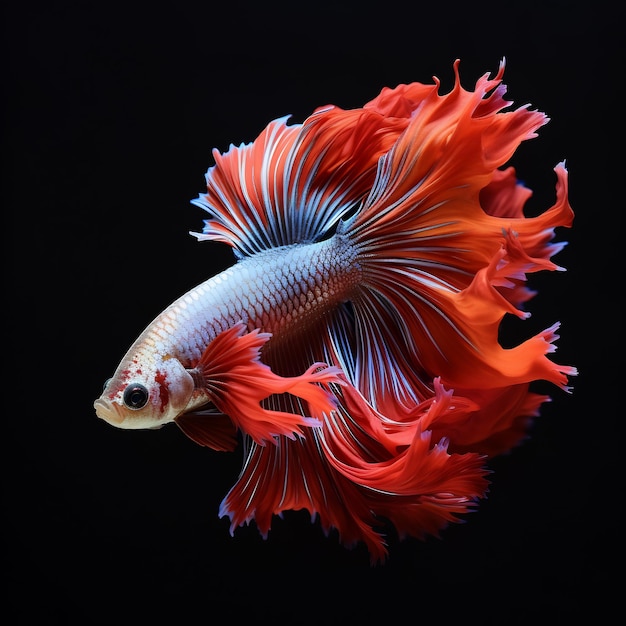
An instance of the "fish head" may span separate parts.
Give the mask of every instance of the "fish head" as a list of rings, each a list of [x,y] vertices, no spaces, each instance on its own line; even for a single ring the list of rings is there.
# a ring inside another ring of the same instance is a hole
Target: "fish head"
[[[172,357],[155,360],[147,364],[142,362],[137,356],[131,356],[124,359],[117,369],[113,377],[106,382],[101,396],[93,403],[97,416],[114,426],[127,429],[136,429],[157,428],[173,420],[185,410],[194,392],[194,380],[178,359]]]

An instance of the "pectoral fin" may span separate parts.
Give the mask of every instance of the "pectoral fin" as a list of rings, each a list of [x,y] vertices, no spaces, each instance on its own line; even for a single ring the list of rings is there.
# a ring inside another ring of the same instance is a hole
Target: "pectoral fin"
[[[321,426],[318,417],[335,409],[335,398],[327,386],[331,383],[343,384],[344,380],[340,368],[330,367],[323,363],[314,363],[301,375],[290,377],[279,376],[260,360],[261,349],[272,335],[255,330],[247,333],[244,324],[239,323],[219,335],[210,343],[196,366],[196,373],[210,400],[218,410],[229,417],[235,425],[261,445],[274,441],[275,437],[282,435],[292,438],[305,433],[303,427]],[[272,395],[288,393],[300,399],[304,415],[264,407],[261,403]],[[181,416],[184,424],[186,416]]]

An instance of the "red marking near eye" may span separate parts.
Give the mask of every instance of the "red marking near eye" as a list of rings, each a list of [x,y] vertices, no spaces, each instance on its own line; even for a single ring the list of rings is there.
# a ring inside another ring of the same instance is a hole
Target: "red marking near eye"
[[[159,393],[161,404],[161,412],[165,412],[165,407],[169,401],[169,390],[168,388],[169,384],[166,379],[166,374],[161,372],[162,371],[157,370],[155,377],[155,381],[159,387]]]
[[[126,386],[127,381],[131,378],[131,372],[128,368],[120,372],[119,379],[116,385],[112,386],[109,391],[108,396],[113,401],[119,393],[120,394]]]

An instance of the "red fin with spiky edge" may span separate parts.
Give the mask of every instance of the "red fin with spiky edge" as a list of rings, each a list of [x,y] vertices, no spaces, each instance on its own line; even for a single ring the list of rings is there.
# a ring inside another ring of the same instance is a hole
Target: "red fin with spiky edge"
[[[544,378],[567,390],[567,377],[577,373],[573,367],[555,365],[544,356],[553,351],[557,325],[516,347],[506,351],[498,344],[498,329],[505,314],[528,317],[517,308],[533,295],[523,286],[528,274],[543,270],[560,270],[549,258],[564,246],[551,241],[556,227],[570,227],[573,215],[567,196],[567,173],[564,163],[557,164],[557,202],[538,217],[523,217],[522,207],[530,192],[516,188],[512,170],[498,173],[522,141],[534,137],[536,130],[548,120],[544,114],[524,107],[504,112],[503,64],[495,78],[481,77],[472,93],[461,88],[457,62],[455,87],[442,97],[434,90],[426,94],[419,109],[390,151],[381,158],[376,181],[369,196],[354,216],[342,223],[342,232],[355,244],[363,271],[363,293],[354,306],[362,349],[355,376],[357,387],[383,414],[399,400],[410,406],[411,396],[419,401],[418,390],[438,375],[452,388],[495,388]]]

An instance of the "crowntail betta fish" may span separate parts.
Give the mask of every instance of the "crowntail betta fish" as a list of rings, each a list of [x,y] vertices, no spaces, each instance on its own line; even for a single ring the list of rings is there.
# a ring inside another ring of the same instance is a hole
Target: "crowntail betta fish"
[[[573,224],[565,162],[557,163],[555,203],[537,216],[525,217],[524,207],[532,192],[517,180],[515,168],[507,164],[522,141],[532,138],[548,119],[544,113],[505,100],[504,59],[495,77],[480,76],[473,91],[462,88],[456,60],[454,87],[442,96],[439,79],[387,88],[360,109],[344,110],[334,105],[317,108],[302,124],[290,124],[288,116],[271,121],[253,142],[213,153],[214,163],[206,173],[206,192],[192,202],[209,214],[197,239],[224,242],[232,247],[237,262],[178,298],[151,322],[129,349],[94,405],[98,416],[116,427],[134,429],[154,428],[173,422],[196,443],[225,452],[242,445],[244,461],[239,477],[220,505],[220,515],[230,517],[231,530],[254,521],[263,537],[267,537],[274,515],[305,508],[327,534],[333,528],[343,545],[366,544],[372,563],[386,560],[388,549],[383,528],[394,528],[399,538],[437,536],[448,523],[460,521],[487,494],[487,460],[518,445],[547,397],[529,390],[532,382],[544,380],[569,393],[575,367],[558,365],[546,355],[555,351],[558,323],[512,347],[503,348],[498,337],[504,315],[527,319],[526,305],[535,293],[525,284],[530,273],[563,269],[550,260],[566,244],[554,242],[556,228]]]

